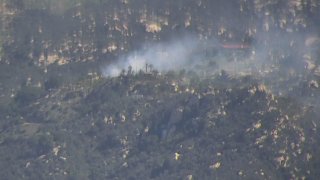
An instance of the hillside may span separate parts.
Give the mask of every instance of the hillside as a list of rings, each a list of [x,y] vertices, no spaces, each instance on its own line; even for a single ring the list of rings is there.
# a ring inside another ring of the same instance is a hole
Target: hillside
[[[222,75],[206,79],[195,79],[194,74],[190,80],[188,74],[180,74],[152,75],[143,73],[106,79],[98,76],[59,88],[35,100],[29,104],[19,108],[20,116],[8,116],[7,121],[17,121],[2,131],[1,148],[2,166],[1,174],[11,179],[21,178],[32,179],[146,179],[171,179],[192,177],[196,179],[226,178],[231,179],[245,178],[254,179],[276,179],[301,178],[314,179],[318,175],[319,161],[317,157],[319,150],[317,127],[318,123],[316,110],[305,106],[291,98],[277,97],[270,93],[267,88],[257,80],[247,77],[235,79]]]
[[[88,0],[24,0],[1,0],[0,69],[0,175],[3,179],[186,179],[317,179],[320,174],[319,112],[320,104],[320,65],[319,2],[311,0],[295,0],[285,2],[274,0],[262,1],[182,0],[172,1]]]

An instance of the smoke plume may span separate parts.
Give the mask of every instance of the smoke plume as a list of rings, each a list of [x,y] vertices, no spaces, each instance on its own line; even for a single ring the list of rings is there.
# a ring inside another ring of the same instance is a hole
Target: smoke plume
[[[121,56],[116,62],[108,66],[103,70],[103,74],[108,77],[113,77],[119,75],[123,69],[127,69],[130,65],[133,71],[137,72],[145,68],[146,64],[151,65],[155,69],[159,71],[177,70],[189,67],[197,57],[193,56],[199,48],[200,44],[199,40],[193,36],[189,36],[183,38],[171,40],[170,42],[152,43],[147,43],[139,50],[134,51],[126,55]]]

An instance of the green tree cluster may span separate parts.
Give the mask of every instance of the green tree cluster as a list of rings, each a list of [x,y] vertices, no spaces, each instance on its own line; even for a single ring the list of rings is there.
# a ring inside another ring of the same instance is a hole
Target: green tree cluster
[[[42,96],[44,92],[43,88],[39,87],[27,86],[23,86],[17,93],[14,100],[19,105],[25,105],[29,104],[37,99]]]
[[[51,12],[56,13],[63,13],[67,10],[76,6],[80,4],[90,3],[94,3],[94,4],[98,3],[102,3],[108,0],[1,0],[0,3],[5,3],[9,8],[14,9],[22,10],[27,9],[42,9],[51,10]]]

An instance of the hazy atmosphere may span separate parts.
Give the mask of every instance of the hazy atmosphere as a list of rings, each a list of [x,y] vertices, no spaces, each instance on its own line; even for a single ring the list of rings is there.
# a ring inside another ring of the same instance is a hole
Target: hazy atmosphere
[[[0,176],[4,179],[126,179],[130,180],[151,179],[159,180],[176,179],[194,180],[219,179],[318,179],[320,172],[320,135],[318,130],[320,120],[320,0],[175,0],[0,0]]]

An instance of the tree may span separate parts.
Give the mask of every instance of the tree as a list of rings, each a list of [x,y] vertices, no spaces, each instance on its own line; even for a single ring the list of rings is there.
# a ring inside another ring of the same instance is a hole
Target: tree
[[[18,11],[24,10],[25,6],[24,1],[22,0],[4,0],[6,4],[6,8],[8,8],[10,10],[20,10]]]
[[[22,106],[27,105],[34,101],[40,97],[41,97],[44,92],[42,88],[38,87],[27,86],[23,86],[17,93],[14,99],[17,104]]]

